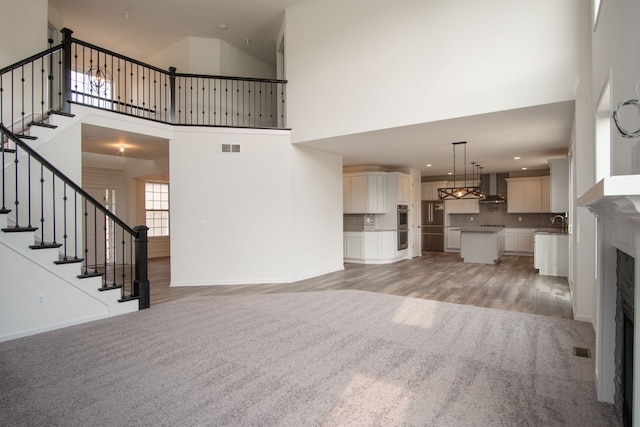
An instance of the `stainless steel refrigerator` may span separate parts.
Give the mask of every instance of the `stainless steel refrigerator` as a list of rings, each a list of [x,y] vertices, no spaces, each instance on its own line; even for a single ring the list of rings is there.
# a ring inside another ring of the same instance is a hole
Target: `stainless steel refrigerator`
[[[444,251],[444,201],[422,201],[422,207],[421,214],[422,218],[421,223],[421,236],[422,238],[421,251]]]

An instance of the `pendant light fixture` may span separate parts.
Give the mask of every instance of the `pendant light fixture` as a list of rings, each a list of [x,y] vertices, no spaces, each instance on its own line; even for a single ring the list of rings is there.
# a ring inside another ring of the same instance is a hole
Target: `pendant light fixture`
[[[484,195],[478,185],[476,185],[476,177],[475,179],[476,169],[480,167],[474,162],[472,162],[472,185],[467,185],[466,160],[466,141],[452,143],[453,147],[453,175],[454,179],[452,187],[439,188],[438,191],[439,198],[444,200],[449,199],[481,199]],[[456,151],[458,146],[462,146],[464,157],[463,163],[464,173],[464,182],[457,186],[456,165]]]

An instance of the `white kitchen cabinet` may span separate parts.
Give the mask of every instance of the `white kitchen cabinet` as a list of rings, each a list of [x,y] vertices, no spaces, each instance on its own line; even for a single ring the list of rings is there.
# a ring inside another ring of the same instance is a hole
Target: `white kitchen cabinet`
[[[397,231],[372,231],[368,232],[344,232],[344,258],[346,262],[362,263],[369,264],[381,264],[394,262],[404,258],[397,249],[396,235]]]
[[[568,258],[569,254],[568,247],[568,235],[557,233],[543,233],[537,232],[535,237],[534,268],[538,269],[540,275],[564,276],[568,276]]]
[[[551,212],[567,212],[569,209],[569,162],[567,158],[561,158],[557,159],[549,159],[550,171],[550,208]]]
[[[410,179],[409,175],[398,173],[397,176],[397,202],[403,204],[409,205],[411,200],[411,190]]]
[[[540,176],[536,177],[514,178],[506,178],[507,184],[507,213],[535,213],[550,212],[550,183],[549,176]]]
[[[344,232],[344,259],[360,260],[364,260],[364,237],[362,232]]]
[[[343,207],[344,213],[385,213],[387,201],[386,174],[376,173],[364,173],[362,174],[345,174],[343,177]]]
[[[439,200],[438,188],[442,188],[447,186],[447,181],[441,181],[439,182],[425,182],[421,183],[421,200]]]
[[[448,228],[446,231],[446,250],[460,250],[461,230],[460,228]]]
[[[461,214],[468,213],[466,214],[478,213],[480,212],[479,203],[479,199],[450,199],[445,201],[445,212],[448,214]]]
[[[505,231],[505,251],[508,252],[523,254],[533,254],[534,250],[534,239],[535,229],[515,228],[507,228]]]

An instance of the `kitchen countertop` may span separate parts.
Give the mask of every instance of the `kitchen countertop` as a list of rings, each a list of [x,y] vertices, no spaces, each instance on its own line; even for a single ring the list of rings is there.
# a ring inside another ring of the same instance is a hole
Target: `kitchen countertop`
[[[554,235],[568,235],[568,232],[553,228],[549,228],[547,229],[536,229],[535,234]]]
[[[505,231],[503,227],[462,227],[460,228],[461,232],[471,232],[490,233],[497,233],[501,231]]]

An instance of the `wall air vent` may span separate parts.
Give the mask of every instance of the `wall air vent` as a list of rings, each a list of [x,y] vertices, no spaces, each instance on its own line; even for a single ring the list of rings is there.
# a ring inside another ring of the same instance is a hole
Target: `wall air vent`
[[[222,152],[225,153],[239,153],[241,152],[241,148],[240,144],[222,144]]]

